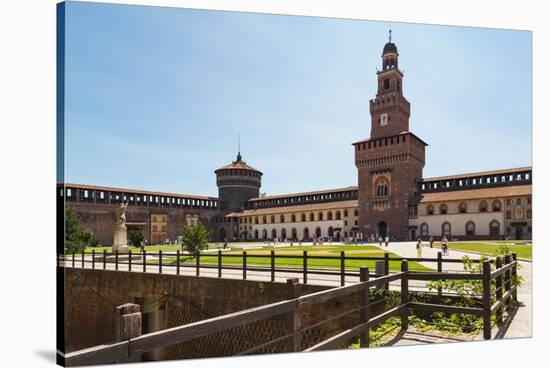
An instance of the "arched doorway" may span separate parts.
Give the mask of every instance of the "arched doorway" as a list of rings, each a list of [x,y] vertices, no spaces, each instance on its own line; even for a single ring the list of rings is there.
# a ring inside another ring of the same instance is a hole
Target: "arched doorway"
[[[276,229],[272,229],[271,235],[272,239],[274,239],[278,236],[277,235]]]
[[[321,236],[321,228],[319,227],[317,227],[315,231],[315,234],[317,238],[320,238]]]
[[[497,240],[500,238],[500,224],[497,220],[493,220],[490,224],[490,230],[489,228],[490,235],[490,239]]]
[[[287,237],[287,233],[285,228],[284,227],[281,231],[281,240],[284,241]]]
[[[306,228],[304,228],[303,233],[303,239],[304,241],[309,240],[310,236],[309,234],[309,230],[306,226]]]
[[[386,222],[382,221],[378,223],[377,228],[379,236],[380,236],[383,238],[385,238],[387,235],[387,226]]]
[[[258,229],[254,230],[254,239],[257,240],[258,240],[258,230],[256,230]]]
[[[265,229],[263,229],[262,234],[262,239],[265,240],[267,239],[267,230]]]
[[[297,238],[297,232],[296,228],[292,228],[291,233],[291,238],[294,240],[298,239]]]
[[[227,236],[226,237],[226,232],[224,228],[223,227],[220,231],[220,239],[221,241],[225,241]]]
[[[329,226],[328,231],[328,236],[332,238],[333,236],[334,238],[334,231],[332,226]]]

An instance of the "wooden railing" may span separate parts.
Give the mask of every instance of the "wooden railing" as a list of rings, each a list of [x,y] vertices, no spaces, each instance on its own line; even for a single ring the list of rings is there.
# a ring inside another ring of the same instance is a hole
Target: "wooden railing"
[[[275,281],[276,274],[281,272],[301,274],[303,283],[308,284],[308,275],[328,275],[339,276],[340,285],[345,286],[347,277],[360,278],[360,272],[350,270],[345,263],[349,261],[373,261],[377,263],[376,272],[370,275],[376,277],[388,275],[390,271],[390,262],[401,262],[405,257],[390,257],[388,252],[381,256],[350,256],[341,251],[339,256],[328,256],[310,255],[305,249],[301,255],[281,255],[272,250],[267,254],[248,254],[246,250],[239,254],[229,254],[220,250],[216,252],[206,252],[200,253],[195,257],[194,264],[181,262],[181,258],[189,255],[180,251],[168,253],[162,251],[154,252],[127,253],[109,252],[105,251],[101,253],[92,252],[81,253],[58,254],[57,261],[58,266],[85,268],[88,264],[93,269],[107,269],[107,265],[114,264],[114,270],[121,270],[121,265],[127,271],[151,272],[151,266],[156,267],[155,271],[162,274],[167,268],[175,270],[175,274],[180,275],[183,268],[194,269],[196,277],[201,275],[201,269],[215,269],[219,278],[223,277],[223,270],[242,270],[242,279],[247,279],[249,270],[270,274],[270,281]],[[445,263],[463,263],[462,259],[444,258],[439,251],[438,256],[434,258],[407,258],[408,261],[427,263],[434,263],[438,272],[443,272]],[[311,267],[311,260],[337,261],[338,267]],[[301,267],[286,267],[276,266],[277,260],[299,260]],[[250,264],[250,258],[257,259],[269,259],[269,266],[255,265]],[[224,264],[224,260],[234,260],[241,259],[241,265]],[[175,257],[175,262],[166,262],[164,257]],[[215,262],[200,261],[205,258],[215,258]],[[473,258],[472,263],[478,263],[481,261]],[[139,260],[134,260],[135,256],[139,256]],[[121,260],[122,255],[126,260]]]
[[[65,365],[69,366],[123,362],[129,359],[138,359],[141,353],[188,341],[195,338],[221,332],[258,321],[286,314],[287,326],[287,334],[238,353],[237,355],[251,354],[272,345],[284,342],[288,351],[311,351],[333,349],[347,344],[359,336],[360,347],[368,347],[371,343],[369,333],[371,329],[383,323],[390,317],[399,316],[401,321],[400,328],[404,330],[408,329],[410,312],[419,311],[472,314],[483,317],[483,335],[485,339],[491,339],[491,315],[496,314],[497,323],[502,323],[503,308],[511,308],[511,300],[517,300],[517,289],[513,281],[517,274],[518,263],[515,255],[504,257],[504,265],[500,257],[495,260],[496,269],[492,272],[490,260],[483,261],[482,273],[410,272],[407,260],[401,260],[401,272],[370,279],[368,267],[360,267],[360,282],[301,296],[298,278],[287,279],[288,294],[286,300],[151,333],[141,335],[141,326],[137,326],[134,334],[125,330],[127,339],[106,345],[102,345],[62,355]],[[482,307],[469,307],[413,302],[409,300],[409,280],[421,280],[432,281],[441,279],[481,280],[482,284]],[[300,311],[305,307],[354,294],[359,294],[359,306],[353,309],[306,327],[301,327]],[[301,339],[304,332],[355,312],[359,312],[359,319],[356,325],[303,350]],[[384,298],[373,302],[368,301],[371,288],[378,288],[395,281],[400,281],[400,303],[376,315],[370,315],[374,303],[385,302]],[[128,326],[127,322],[117,324]],[[492,290],[492,280],[496,288]],[[135,306],[131,308],[135,313]]]

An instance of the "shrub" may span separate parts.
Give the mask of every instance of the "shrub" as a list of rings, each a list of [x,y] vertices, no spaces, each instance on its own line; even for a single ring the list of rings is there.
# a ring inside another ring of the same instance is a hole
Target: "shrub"
[[[184,231],[182,239],[182,249],[188,251],[192,257],[196,257],[199,252],[207,247],[208,241],[210,234],[209,230],[201,223],[196,224],[198,225],[190,226],[184,226]]]
[[[132,245],[136,247],[140,247],[142,241],[144,241],[144,234],[142,231],[138,230],[132,230],[128,232],[128,239]]]

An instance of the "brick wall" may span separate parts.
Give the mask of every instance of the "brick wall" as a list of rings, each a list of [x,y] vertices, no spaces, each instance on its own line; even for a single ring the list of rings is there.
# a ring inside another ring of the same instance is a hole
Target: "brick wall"
[[[163,309],[162,328],[168,328],[286,299],[286,284],[278,283],[151,274],[68,268],[65,274],[66,295],[65,300],[65,351],[69,352],[100,344],[113,342],[114,330],[114,308],[119,305],[130,302],[141,304],[145,299],[158,301]],[[284,316],[280,316],[164,348],[159,352],[158,359],[175,359],[227,356],[287,334]],[[356,307],[359,303],[356,295],[304,308],[300,314],[302,326],[307,326]],[[302,341],[302,347],[306,348],[357,323],[359,313],[353,313],[342,318],[306,332]],[[269,353],[284,352],[286,348],[283,342],[265,349],[258,353]],[[308,285],[302,285],[303,294],[327,289],[327,287]]]

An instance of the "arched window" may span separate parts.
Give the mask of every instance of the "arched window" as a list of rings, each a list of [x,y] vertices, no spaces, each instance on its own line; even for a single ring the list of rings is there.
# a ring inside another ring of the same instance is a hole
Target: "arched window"
[[[459,212],[462,213],[466,213],[467,211],[467,206],[465,202],[461,202],[459,206]]]
[[[273,215],[272,214],[270,219],[271,223],[275,223],[275,216]]]
[[[292,214],[291,217],[291,222],[296,222],[296,218],[295,214]]]
[[[429,215],[433,215],[434,213],[434,209],[433,205],[429,205],[427,208],[427,214]]]
[[[512,216],[511,211],[506,211],[506,213],[505,217],[507,220],[511,220]]]
[[[341,213],[340,211],[336,211],[335,215],[335,219],[337,220],[341,220]]]
[[[157,225],[153,225],[153,232],[157,232],[158,231],[157,228],[158,230]]]
[[[262,223],[265,224],[267,223],[267,219],[265,215],[264,215],[262,219]]]
[[[444,235],[448,238],[450,238],[451,234],[451,224],[448,222],[444,222],[442,225],[442,235]]]
[[[487,202],[484,200],[480,202],[479,207],[479,212],[487,212]]]
[[[166,225],[162,225],[162,232],[166,232],[167,228]]]
[[[465,226],[465,230],[466,234],[467,237],[471,237],[475,236],[475,223],[471,221],[468,221]]]
[[[529,209],[526,211],[526,215],[528,219],[531,219],[532,217],[532,211],[533,210]]]
[[[381,178],[376,181],[375,187],[376,189],[376,195],[379,197],[385,197],[389,195],[389,183],[387,179],[385,178]]]
[[[448,208],[446,204],[444,202],[442,205],[441,203],[439,210],[440,214],[447,214],[448,210]]]
[[[285,222],[285,218],[283,214],[281,214],[280,217],[280,222],[283,223]]]
[[[497,200],[494,200],[492,204],[492,208],[493,212],[500,212],[502,208],[502,205],[500,200],[496,199]]]
[[[327,220],[333,220],[333,215],[332,211],[328,211],[327,216]]]
[[[258,224],[258,217],[256,217],[258,216],[254,217],[254,224]]]
[[[424,237],[429,235],[429,228],[428,224],[424,223],[422,223],[420,227],[420,233],[422,234],[420,235]]]
[[[301,216],[301,221],[304,222],[306,221],[306,214],[302,213]]]
[[[383,82],[384,86],[384,89],[389,89],[390,85],[390,82],[388,78],[386,78],[386,80],[385,78]]]
[[[314,213],[310,213],[309,217],[309,221],[314,221]]]
[[[344,211],[344,217],[348,217],[348,211],[346,208]]]
[[[323,214],[324,213],[320,212],[318,214],[318,221],[323,221]]]

